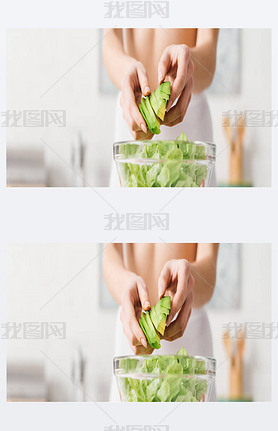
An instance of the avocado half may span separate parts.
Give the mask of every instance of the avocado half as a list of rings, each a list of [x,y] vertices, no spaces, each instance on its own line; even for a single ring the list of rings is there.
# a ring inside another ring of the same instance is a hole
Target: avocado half
[[[159,349],[161,347],[159,334],[164,335],[167,317],[169,314],[171,306],[171,299],[169,296],[165,296],[158,301],[158,303],[153,306],[150,311],[143,312],[139,319],[139,323],[145,335],[150,346],[155,349]]]
[[[160,123],[158,118],[163,122],[165,114],[167,101],[169,99],[171,91],[171,86],[170,82],[166,81],[161,84],[150,96],[143,97],[139,105],[139,109],[150,131],[155,134],[160,134]]]

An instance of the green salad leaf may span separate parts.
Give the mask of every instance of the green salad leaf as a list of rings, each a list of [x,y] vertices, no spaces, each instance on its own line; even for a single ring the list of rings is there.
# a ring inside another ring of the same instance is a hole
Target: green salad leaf
[[[124,375],[118,377],[118,382],[121,395],[123,401],[136,402],[197,402],[204,401],[208,386],[206,376],[206,365],[204,360],[189,356],[186,350],[183,348],[177,352],[177,355],[161,356],[146,356],[146,358],[121,358],[121,373]]]

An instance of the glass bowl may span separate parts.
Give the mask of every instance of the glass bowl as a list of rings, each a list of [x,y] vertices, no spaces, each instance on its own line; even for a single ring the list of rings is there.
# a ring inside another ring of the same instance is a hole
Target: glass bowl
[[[116,164],[120,182],[122,187],[202,187],[209,186],[215,161],[216,148],[214,144],[210,143],[182,141],[178,140],[172,141],[153,140],[151,141],[127,141],[117,142],[113,144],[113,157]]]
[[[142,356],[129,356],[115,357],[113,361],[114,374],[116,378],[121,400],[124,402],[205,402],[209,400],[215,377],[216,362],[213,358],[198,356],[160,355],[144,355]]]

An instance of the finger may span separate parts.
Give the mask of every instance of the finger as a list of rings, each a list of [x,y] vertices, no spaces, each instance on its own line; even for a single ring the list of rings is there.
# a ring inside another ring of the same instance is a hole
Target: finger
[[[121,105],[123,113],[124,120],[125,120],[132,135],[134,135],[134,132],[142,131],[141,127],[136,123],[131,114],[131,104],[130,100],[129,103],[126,95],[125,97],[123,94],[123,97],[121,99]]]
[[[143,344],[139,341],[137,339],[130,329],[125,327],[123,328],[124,332],[125,336],[126,336],[131,347],[138,346]]]
[[[148,347],[146,348],[142,346],[137,346],[133,348],[133,351],[135,355],[149,355],[155,350],[148,345]]]
[[[123,306],[121,315],[121,319],[123,326],[124,332],[128,339],[131,346],[142,344],[143,346],[147,347],[147,341],[145,336],[138,322],[135,311],[133,303],[128,299]]]
[[[148,346],[147,341],[145,336],[137,320],[132,319],[131,323],[130,324],[130,328],[133,336],[132,341],[133,341],[132,345],[134,346],[143,345],[146,349]]]
[[[135,140],[151,140],[154,134],[152,133],[148,130],[148,132],[146,135],[143,131],[139,130],[139,131],[134,132],[133,136]]]
[[[177,333],[171,337],[167,338],[167,341],[174,341],[182,336],[184,332],[183,333],[179,332]],[[192,311],[192,309],[191,309],[188,316],[185,327],[186,330],[187,325],[191,315]]]
[[[174,296],[172,301],[170,313],[167,319],[166,325],[169,326],[172,320],[176,314],[182,307],[187,297],[188,293],[188,281],[191,274],[190,269],[189,263],[185,260],[180,260],[178,269],[177,286],[177,290]]]
[[[143,309],[145,310],[149,310],[151,307],[149,296],[148,292],[147,287],[143,279],[139,279],[137,283],[138,292],[141,304]]]
[[[189,50],[182,50],[178,57],[178,61],[177,74],[171,88],[171,92],[169,100],[166,109],[168,112],[175,101],[180,95],[185,87],[187,83],[192,76],[193,70],[193,63],[190,58]]]
[[[148,78],[147,73],[143,65],[140,65],[137,70],[138,79],[142,93],[145,96],[149,95],[151,92]]]
[[[125,89],[125,100],[128,101],[127,104],[128,111],[130,116],[134,121],[137,124],[138,128],[137,130],[143,130],[144,133],[147,133],[147,127],[144,119],[140,112],[138,107],[136,103],[135,96],[131,87],[129,87]]]
[[[134,122],[138,125],[138,129],[137,127],[135,131],[142,131],[146,134],[148,133],[148,129],[146,123],[141,114],[137,105],[136,104],[132,104],[130,107],[130,113]]]
[[[191,98],[192,91],[193,85],[193,79],[191,78],[185,87],[180,96],[178,101],[175,106],[170,109],[165,115],[164,121],[163,124],[169,126],[171,126],[181,122],[184,117],[189,105]]]
[[[158,286],[159,298],[160,299],[164,296],[168,286],[171,279],[171,274],[170,263],[169,261],[165,263],[160,274],[158,282]]]
[[[170,54],[168,49],[166,48],[163,53],[160,59],[158,66],[158,77],[159,85],[163,82],[166,76],[169,69],[171,63],[170,58]]]
[[[137,132],[140,131],[143,133],[142,130],[137,124],[133,118],[130,114],[129,110],[125,110],[123,114],[125,120],[132,134]]]
[[[178,338],[182,336],[186,328],[191,313],[193,302],[193,294],[191,291],[185,302],[181,308],[177,318],[166,328],[164,336],[165,339],[173,341],[173,340]]]
[[[169,127],[172,127],[182,122],[186,113],[191,99],[191,94],[188,101],[188,102],[186,106],[185,113],[184,115],[181,115],[171,122],[166,124],[165,125]]]

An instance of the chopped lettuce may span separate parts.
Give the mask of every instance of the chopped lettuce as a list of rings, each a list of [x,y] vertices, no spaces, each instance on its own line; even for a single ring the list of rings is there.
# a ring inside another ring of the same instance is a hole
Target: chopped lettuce
[[[121,374],[124,376],[118,376],[118,382],[122,400],[130,402],[197,402],[204,401],[207,391],[208,386],[206,376],[206,365],[204,360],[195,358],[189,356],[186,350],[183,348],[178,351],[176,356],[146,356],[146,358],[121,358]]]
[[[206,160],[206,149],[204,145],[189,141],[183,132],[175,141],[160,141],[146,142],[143,146],[136,143],[123,143],[120,147],[120,153],[122,158],[119,162],[117,166],[124,186],[131,187],[198,187],[203,186],[207,176],[207,164],[201,161]]]

